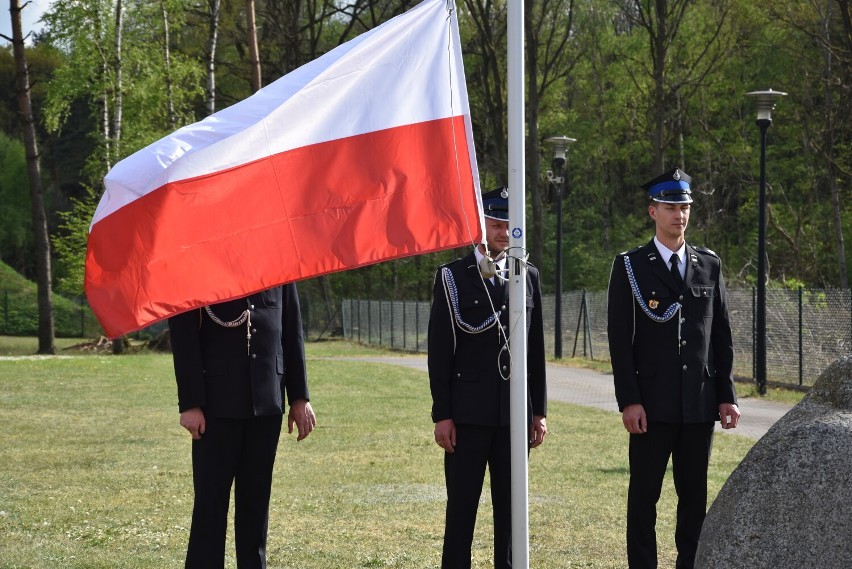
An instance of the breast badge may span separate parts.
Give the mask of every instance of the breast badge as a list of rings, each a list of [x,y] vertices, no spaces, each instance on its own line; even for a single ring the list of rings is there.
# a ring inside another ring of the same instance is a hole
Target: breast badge
[[[655,310],[659,305],[659,301],[655,299],[650,299],[647,303],[650,309]]]

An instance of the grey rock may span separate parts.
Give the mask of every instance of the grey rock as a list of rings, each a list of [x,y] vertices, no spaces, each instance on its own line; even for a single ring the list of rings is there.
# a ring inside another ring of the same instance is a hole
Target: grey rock
[[[707,514],[698,548],[695,567],[699,569],[797,569],[805,567],[823,569],[852,569],[852,356],[846,356],[833,363],[819,378],[808,395],[775,424],[752,448],[726,482]]]

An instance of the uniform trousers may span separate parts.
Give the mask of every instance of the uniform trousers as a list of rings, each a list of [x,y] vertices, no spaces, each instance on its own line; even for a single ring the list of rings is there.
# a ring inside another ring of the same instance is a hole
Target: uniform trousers
[[[672,461],[674,487],[678,496],[675,541],[678,553],[676,564],[677,569],[692,569],[702,526],[706,514],[707,496],[707,474],[712,443],[714,423],[676,424],[649,422],[646,434],[630,434],[629,448],[630,478],[627,509],[627,548],[629,569],[653,569],[657,568],[656,517],[656,506],[661,494],[662,485],[670,456]]]
[[[274,462],[283,419],[281,415],[243,419],[206,418],[206,429],[201,439],[192,441],[192,457],[194,492],[194,503],[191,528],[185,566],[188,569],[220,569],[224,567],[226,534],[231,489],[234,485],[235,519],[235,545],[237,565],[240,569],[265,569],[269,503]]]
[[[494,522],[494,568],[499,569],[511,568],[511,468],[509,427],[489,427],[456,424],[456,445],[454,453],[445,453],[445,474],[447,494],[446,521],[441,569],[469,569],[471,565],[471,551],[477,512],[483,485],[486,465],[489,471]]]

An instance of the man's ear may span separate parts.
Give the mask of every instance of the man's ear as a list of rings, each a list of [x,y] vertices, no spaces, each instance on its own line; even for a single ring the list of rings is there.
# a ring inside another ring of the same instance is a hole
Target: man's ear
[[[656,205],[655,203],[651,203],[648,208],[649,216],[654,220],[656,220]]]

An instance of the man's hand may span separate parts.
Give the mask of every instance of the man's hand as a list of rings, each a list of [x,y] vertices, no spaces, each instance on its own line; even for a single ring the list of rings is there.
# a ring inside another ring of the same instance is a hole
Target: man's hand
[[[736,428],[741,415],[737,405],[728,403],[723,403],[719,405],[719,410],[721,425],[723,429],[729,429]]]
[[[448,453],[454,453],[454,448],[456,444],[456,428],[453,419],[446,419],[436,422],[434,432],[435,442]]]
[[[294,422],[298,431],[297,442],[305,439],[311,432],[316,425],[316,417],[309,402],[303,399],[299,399],[291,404],[288,415],[288,433],[292,435]]]
[[[647,432],[647,420],[644,408],[641,404],[633,404],[625,407],[622,414],[622,419],[625,429],[632,434],[642,434]]]
[[[180,415],[180,425],[188,430],[194,440],[200,440],[206,429],[206,423],[204,413],[200,407],[194,407],[182,412]]]
[[[544,439],[547,433],[547,429],[546,418],[542,416],[534,416],[533,419],[530,430],[530,448],[535,448],[544,442]]]

